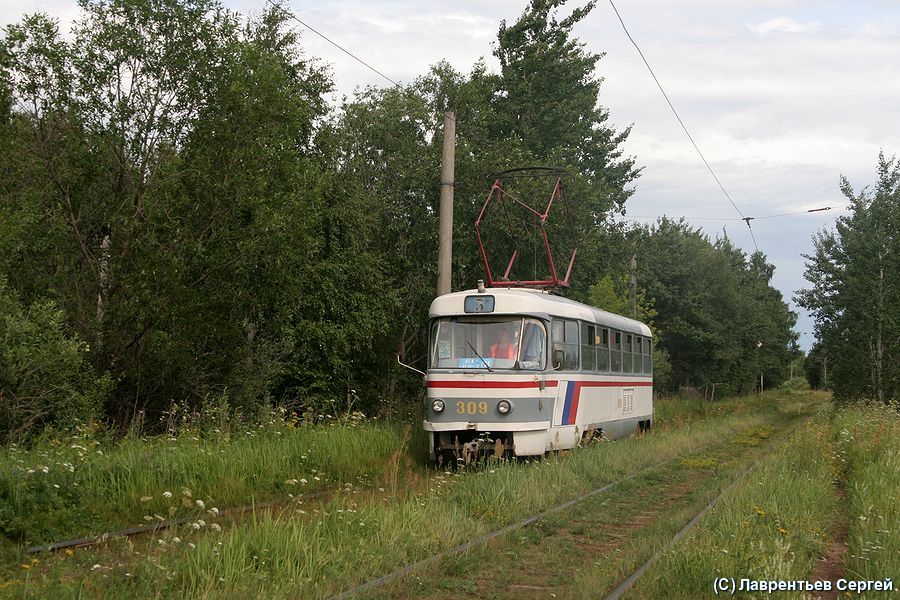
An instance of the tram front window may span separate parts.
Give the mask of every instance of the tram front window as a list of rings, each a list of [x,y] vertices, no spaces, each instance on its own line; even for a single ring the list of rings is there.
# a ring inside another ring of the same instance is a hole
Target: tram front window
[[[433,325],[432,354],[431,368],[507,370],[517,368],[535,370],[544,368],[545,336],[543,325],[536,319],[516,317],[452,317],[436,320]]]

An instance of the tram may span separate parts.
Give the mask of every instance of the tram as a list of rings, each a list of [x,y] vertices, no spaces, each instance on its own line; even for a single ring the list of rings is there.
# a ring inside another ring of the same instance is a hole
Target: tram
[[[613,439],[650,428],[653,420],[652,333],[646,324],[561,297],[549,291],[529,288],[485,287],[479,282],[479,288],[441,295],[432,302],[429,313],[429,360],[426,375],[426,414],[423,426],[430,436],[430,457],[440,464],[474,461],[482,456],[539,456],[551,451],[572,449],[585,439],[601,435]]]

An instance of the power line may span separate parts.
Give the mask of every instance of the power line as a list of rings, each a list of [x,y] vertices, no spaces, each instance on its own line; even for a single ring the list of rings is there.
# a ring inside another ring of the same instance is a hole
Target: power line
[[[808,210],[757,217],[745,217],[741,218],[731,217],[732,218],[724,217],[719,218],[709,217],[693,217],[681,216],[680,218],[687,220],[726,221],[743,221],[776,218],[832,210],[832,207],[823,207]],[[625,219],[657,219],[666,217],[668,215],[658,215],[654,216],[648,215],[621,215]],[[838,207],[843,211],[846,207]]]
[[[755,217],[755,219],[766,219],[780,217],[796,215],[800,214],[813,213],[817,212],[828,211],[832,209],[832,207],[821,207],[823,208],[810,209],[805,211],[801,211],[771,215],[760,217]],[[844,206],[839,208],[844,209]]]
[[[757,251],[759,251],[750,223],[750,219],[740,210],[727,191],[695,141],[672,103],[642,51],[628,30],[621,15],[612,0],[608,0],[619,20],[626,35],[638,52],[640,56],[677,120],[706,167],[725,196],[747,225]]]
[[[272,0],[267,0],[268,4],[283,11],[287,16],[296,21],[352,58],[395,86],[400,87],[399,83],[387,76],[382,72],[366,62],[345,48],[329,38],[297,17],[294,13],[277,4]],[[451,119],[455,122],[457,121],[454,115]]]
[[[275,8],[282,10],[285,14],[328,42],[358,62],[394,85],[400,87],[400,84],[387,76],[383,73],[360,58],[348,50],[306,23],[298,18],[294,13],[277,4],[272,0],[267,0],[268,3]]]

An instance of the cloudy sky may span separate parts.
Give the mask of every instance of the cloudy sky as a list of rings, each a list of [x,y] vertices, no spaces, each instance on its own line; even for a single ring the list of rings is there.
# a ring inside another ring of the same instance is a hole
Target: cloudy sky
[[[752,221],[757,244],[776,267],[774,282],[788,300],[804,284],[802,254],[812,252],[811,236],[821,227],[830,227],[846,202],[837,188],[842,174],[858,188],[873,183],[877,153],[900,154],[900,3],[894,0],[852,2],[776,0],[618,0],[616,6],[689,130],[738,207],[747,216],[764,217],[830,206],[832,211]],[[598,72],[605,79],[600,98],[618,127],[634,125],[625,149],[645,168],[627,208],[629,217],[683,216],[715,237],[724,232],[748,253],[755,248],[747,228],[706,169],[670,111],[607,0],[599,0],[596,8],[575,30],[590,51],[606,53]],[[382,1],[341,0],[332,2],[293,0],[288,4],[302,20],[356,54],[394,80],[407,84],[442,58],[466,73],[480,57],[496,69],[491,52],[499,21],[517,19],[528,0]],[[356,87],[387,82],[300,25],[307,52],[330,64],[338,93],[350,95]],[[73,0],[0,0],[0,26],[16,21],[25,13],[42,11],[58,18],[64,31],[79,12]],[[813,341],[811,320],[795,306],[802,347],[808,348]],[[225,5],[244,14],[260,12],[264,0],[225,0]],[[569,7],[582,6],[585,0],[570,0]]]

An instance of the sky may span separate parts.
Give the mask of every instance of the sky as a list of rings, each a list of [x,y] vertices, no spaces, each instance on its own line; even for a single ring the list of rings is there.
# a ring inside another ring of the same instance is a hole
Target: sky
[[[806,286],[803,254],[813,253],[812,235],[845,213],[847,202],[838,188],[843,175],[857,190],[874,183],[878,153],[900,154],[900,3],[895,0],[849,2],[785,0],[618,0],[615,5],[703,154],[743,215],[757,217],[752,223],[757,246],[776,267],[773,282],[797,313],[801,348],[808,349],[815,340],[812,319],[791,301],[795,291]],[[661,216],[684,217],[713,238],[725,234],[748,254],[756,248],[750,233],[697,154],[621,26],[608,0],[598,0],[597,6],[573,31],[589,51],[604,54],[596,74],[604,79],[599,100],[616,128],[633,127],[624,149],[644,170],[626,207],[627,217],[646,222]],[[301,19],[397,82],[409,83],[442,59],[464,73],[482,58],[491,70],[499,67],[491,52],[500,20],[514,21],[525,9],[527,0],[458,0],[449,3],[426,0],[347,0],[329,1],[290,0],[287,5]],[[385,80],[298,23],[306,53],[330,66],[338,97],[368,85],[390,85]],[[0,27],[16,21],[25,13],[44,12],[59,19],[64,32],[79,13],[73,0],[0,0]],[[223,0],[226,6],[245,15],[261,12],[265,0]],[[830,211],[771,218],[761,218],[830,206]],[[561,14],[585,4],[584,0],[569,0]],[[465,122],[457,122],[458,135],[464,134]]]

